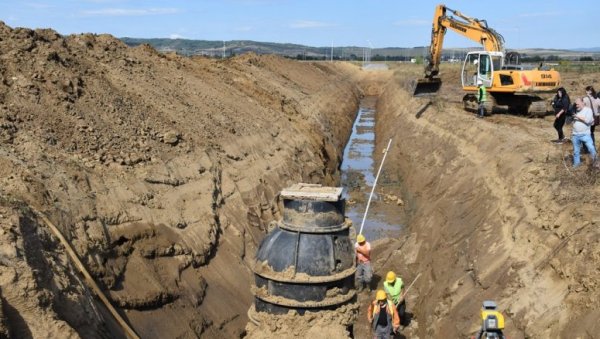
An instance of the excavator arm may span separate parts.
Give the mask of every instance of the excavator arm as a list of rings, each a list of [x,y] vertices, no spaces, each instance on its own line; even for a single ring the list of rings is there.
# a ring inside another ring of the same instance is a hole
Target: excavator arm
[[[488,27],[486,21],[473,18],[464,15],[458,11],[451,9],[442,4],[436,7],[433,22],[430,49],[430,57],[425,70],[426,77],[430,78],[439,74],[439,68],[443,46],[443,42],[446,31],[449,29],[473,41],[481,44],[486,51],[497,51],[504,52],[504,38],[496,31]],[[453,16],[448,15],[449,12]]]
[[[487,21],[469,17],[440,3],[436,8],[433,20],[429,58],[425,67],[425,77],[417,80],[413,85],[413,96],[431,95],[437,93],[441,85],[441,79],[438,77],[443,47],[443,43],[446,31],[449,29],[471,40],[481,44],[486,51],[497,51],[504,52],[504,38],[496,31],[488,27]]]

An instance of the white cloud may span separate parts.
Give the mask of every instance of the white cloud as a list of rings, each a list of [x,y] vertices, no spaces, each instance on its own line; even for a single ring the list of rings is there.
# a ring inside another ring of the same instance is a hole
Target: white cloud
[[[525,18],[542,17],[550,17],[562,15],[561,12],[555,11],[551,11],[553,12],[543,12],[525,13],[519,14],[519,17]]]
[[[298,20],[290,24],[290,27],[293,28],[302,29],[311,28],[330,27],[335,25],[332,24],[323,22],[311,21],[302,20]]]
[[[169,39],[184,39],[185,37],[179,34],[174,33],[174,34],[169,35]]]
[[[138,16],[157,15],[172,14],[180,12],[177,8],[150,8],[142,9],[144,8],[136,9],[112,8],[104,8],[106,9],[90,10],[86,10],[81,12],[82,15],[87,16]]]
[[[406,19],[408,20],[403,20],[394,22],[393,25],[398,26],[420,26],[431,25],[432,21],[431,20],[417,19]]]

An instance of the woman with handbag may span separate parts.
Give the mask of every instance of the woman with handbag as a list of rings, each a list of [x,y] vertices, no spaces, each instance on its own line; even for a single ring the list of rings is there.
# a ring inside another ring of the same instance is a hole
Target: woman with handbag
[[[590,107],[594,115],[594,123],[590,126],[592,140],[593,140],[595,146],[595,140],[594,133],[595,127],[600,124],[600,100],[597,93],[592,86],[588,86],[585,88],[586,92],[586,98],[584,101],[585,106]]]

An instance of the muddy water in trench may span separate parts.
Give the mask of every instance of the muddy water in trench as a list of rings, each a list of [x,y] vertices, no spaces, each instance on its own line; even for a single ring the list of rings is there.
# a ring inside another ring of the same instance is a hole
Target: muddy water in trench
[[[341,185],[346,188],[346,216],[352,220],[358,234],[371,190],[380,164],[374,162],[373,155],[375,148],[375,121],[377,97],[366,97],[361,101],[357,117],[353,126],[352,133],[344,151],[343,160],[341,166]],[[395,237],[399,236],[401,228],[400,224],[391,223],[390,220],[397,219],[387,213],[386,209],[377,208],[382,197],[375,191],[363,230],[363,234],[370,241],[385,237]],[[381,188],[382,179],[380,175],[377,188]]]

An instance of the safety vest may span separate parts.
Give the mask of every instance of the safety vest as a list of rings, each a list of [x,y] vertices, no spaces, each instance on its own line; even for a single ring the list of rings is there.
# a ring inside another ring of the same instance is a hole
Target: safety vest
[[[403,287],[403,282],[401,278],[397,277],[395,282],[393,286],[386,281],[385,280],[383,284],[386,292],[391,298],[394,303],[394,304],[398,304],[401,294]]]
[[[487,99],[487,91],[484,85],[482,85],[478,87],[479,95],[478,101],[481,102],[485,102]]]
[[[400,319],[395,307],[390,300],[387,300],[387,316],[388,324],[391,328],[395,328],[399,327],[400,323]],[[372,330],[375,331],[377,326],[377,321],[379,316],[380,310],[379,302],[376,300],[371,303],[368,312],[368,317],[371,318],[371,322]]]

